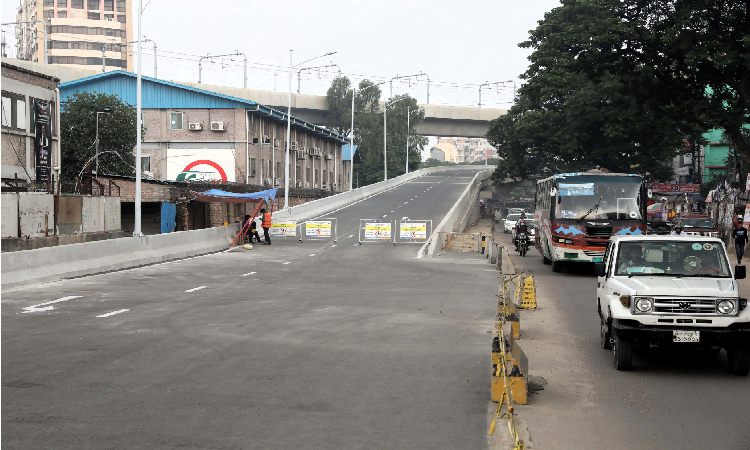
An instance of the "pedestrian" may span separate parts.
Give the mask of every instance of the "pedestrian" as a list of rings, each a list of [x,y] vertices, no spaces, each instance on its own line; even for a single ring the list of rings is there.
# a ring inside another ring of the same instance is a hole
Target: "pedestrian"
[[[733,231],[733,236],[735,243],[735,249],[738,261],[738,264],[741,264],[741,260],[744,255],[744,249],[748,242],[748,230],[744,225],[742,220],[740,219],[737,224]]]
[[[679,225],[677,225],[674,230],[669,234],[674,235],[687,235],[687,232],[683,231],[682,227]]]
[[[262,229],[263,227],[265,241],[265,245],[271,245],[271,242],[269,234],[269,230],[271,226],[271,214],[267,213],[265,209],[261,209]]]
[[[243,244],[245,242],[245,238],[249,236],[249,242],[252,243],[252,234],[250,234],[250,222],[251,216],[248,214],[246,214],[242,222],[241,227],[242,236],[242,240]]]
[[[254,220],[250,221],[249,228],[250,243],[252,243],[254,237],[259,244],[261,241],[259,234],[257,230],[257,218]]]

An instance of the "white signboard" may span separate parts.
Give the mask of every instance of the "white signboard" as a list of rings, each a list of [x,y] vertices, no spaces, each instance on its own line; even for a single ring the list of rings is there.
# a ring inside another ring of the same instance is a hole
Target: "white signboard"
[[[229,182],[235,182],[235,149],[168,149],[166,162],[167,170],[167,179],[176,181]]]
[[[383,222],[367,222],[365,226],[365,239],[391,239],[391,230],[392,224],[389,222],[381,223]]]
[[[332,221],[309,221],[305,223],[306,236],[311,237],[331,237],[331,227]]]
[[[271,226],[269,229],[269,236],[296,237],[296,221],[278,221],[276,222],[272,222]]]
[[[400,239],[408,239],[427,240],[427,226],[426,222],[410,222],[406,223],[400,223]]]

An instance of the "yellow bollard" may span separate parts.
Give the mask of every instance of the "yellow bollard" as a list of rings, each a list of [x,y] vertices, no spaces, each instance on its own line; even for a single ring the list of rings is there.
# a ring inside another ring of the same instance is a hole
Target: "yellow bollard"
[[[537,305],[536,300],[534,279],[532,274],[524,280],[522,301],[521,302],[521,309],[536,309]]]

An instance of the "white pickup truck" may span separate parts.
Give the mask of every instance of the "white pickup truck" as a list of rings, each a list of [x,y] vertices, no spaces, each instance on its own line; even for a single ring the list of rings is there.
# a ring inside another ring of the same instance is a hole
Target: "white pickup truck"
[[[729,371],[737,375],[747,375],[750,370],[750,309],[745,298],[740,298],[737,280],[746,277],[745,266],[739,265],[732,271],[724,244],[719,238],[700,236],[641,236],[614,236],[609,240],[603,263],[595,263],[595,272],[598,278],[597,289],[597,301],[601,324],[601,346],[612,351],[616,370],[626,370],[631,367],[633,347],[638,345],[691,346],[702,348],[723,348],[727,351]]]

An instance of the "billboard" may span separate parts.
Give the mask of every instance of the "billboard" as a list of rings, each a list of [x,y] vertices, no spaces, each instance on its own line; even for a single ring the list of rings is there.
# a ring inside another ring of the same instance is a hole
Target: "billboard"
[[[700,193],[700,185],[696,184],[683,184],[661,183],[652,183],[651,188],[653,192],[666,193]]]
[[[167,149],[167,180],[179,181],[226,182],[235,182],[235,149],[195,149]]]
[[[43,100],[36,100],[34,109],[35,113],[35,140],[34,148],[35,154],[36,182],[45,184],[50,181],[51,167],[51,131],[50,108],[50,103]]]

